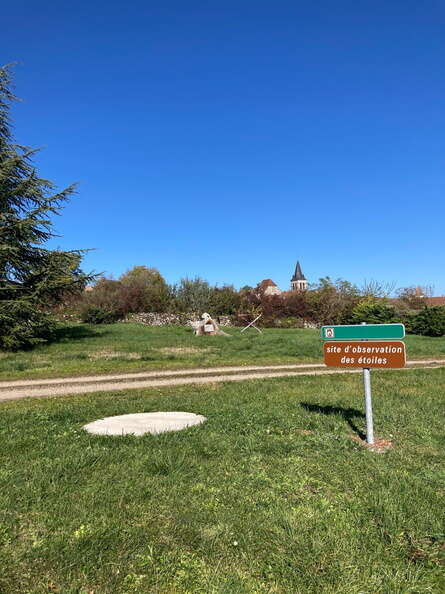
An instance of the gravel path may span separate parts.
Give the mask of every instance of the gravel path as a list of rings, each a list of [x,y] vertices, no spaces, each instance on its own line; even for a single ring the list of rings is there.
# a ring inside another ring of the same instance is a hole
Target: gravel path
[[[329,375],[343,373],[360,373],[361,369],[337,369],[327,368],[324,364],[309,363],[305,364],[266,366],[222,367],[143,372],[128,374],[123,374],[32,380],[0,381],[0,401],[13,400],[30,397],[50,397],[98,392],[158,387],[191,384],[200,384],[268,378],[319,375]],[[406,369],[419,368],[432,368],[445,366],[445,359],[414,360],[407,363]]]
[[[0,389],[5,388],[21,386],[39,386],[66,383],[73,384],[82,383],[115,381],[139,379],[145,378],[166,377],[191,375],[202,375],[207,373],[216,374],[222,374],[241,371],[258,371],[270,369],[273,370],[290,370],[306,368],[325,368],[325,365],[321,363],[308,363],[304,364],[239,366],[231,366],[211,367],[169,370],[155,370],[147,372],[127,373],[108,375],[101,375],[79,376],[63,378],[46,379],[24,380],[0,381]]]

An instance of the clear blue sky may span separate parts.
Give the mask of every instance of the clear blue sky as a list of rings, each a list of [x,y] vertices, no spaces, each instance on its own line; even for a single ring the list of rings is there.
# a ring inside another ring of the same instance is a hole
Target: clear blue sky
[[[436,294],[445,294],[445,204],[444,200],[445,110],[445,5],[440,0],[306,2],[284,1],[113,1],[43,2],[19,0],[2,6],[1,62],[16,61],[16,92],[25,100],[13,109],[18,142],[44,148],[37,161],[40,173],[62,186],[79,180],[79,192],[55,224],[62,237],[53,244],[66,248],[97,248],[85,258],[84,267],[117,276],[136,263],[157,267],[170,283],[184,276],[199,275],[214,283],[254,284],[270,277],[287,289],[297,257],[309,282],[326,275],[359,283],[368,278],[402,285],[434,284]]]

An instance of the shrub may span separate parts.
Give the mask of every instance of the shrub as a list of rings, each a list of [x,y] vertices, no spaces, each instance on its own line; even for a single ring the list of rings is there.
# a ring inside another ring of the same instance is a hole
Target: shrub
[[[311,290],[306,292],[308,314],[306,317],[318,325],[329,324],[345,324],[350,317],[353,309],[359,301],[359,293],[357,288],[347,281],[340,279],[333,281],[328,277],[319,280],[319,283]]]
[[[367,299],[362,301],[352,309],[352,311],[348,321],[353,324],[357,324],[363,322],[374,324],[385,323],[391,323],[396,321],[396,313],[395,308],[387,304],[383,301],[376,301],[372,299]]]
[[[399,322],[404,324],[406,333],[412,334],[413,332],[413,322],[415,318],[415,314],[410,312],[405,312],[397,310],[396,311],[396,322]]]
[[[295,328],[304,328],[304,321],[302,318],[294,317],[285,317],[281,318],[278,318],[275,322],[275,327],[280,328],[288,328],[286,329]]]
[[[145,266],[135,266],[120,277],[120,289],[119,293],[120,307],[125,313],[156,312],[164,312],[168,310],[171,303],[172,296],[169,287],[160,273],[156,268],[149,268]]]
[[[118,312],[110,310],[105,309],[101,307],[93,305],[85,307],[81,313],[81,318],[83,322],[93,324],[106,324],[116,322],[121,316]]]
[[[241,299],[239,293],[230,285],[225,285],[222,287],[213,287],[211,291],[209,305],[210,313],[217,316],[224,315],[233,315],[239,308]]]
[[[412,331],[416,334],[425,335],[423,336],[439,337],[445,335],[445,306],[440,306],[438,307],[425,308],[413,317],[412,326]]]
[[[300,318],[306,319],[310,318],[309,298],[309,292],[304,291],[302,292],[292,292],[282,297],[283,302],[284,306],[284,316],[287,318],[302,319]]]
[[[100,278],[91,291],[88,291],[83,294],[83,305],[82,310],[85,310],[89,307],[96,307],[108,311],[118,312],[122,315],[126,313],[122,307],[121,292],[121,285],[120,281],[104,278]]]
[[[266,323],[266,320],[269,320],[268,325],[272,326],[274,325],[274,321],[286,315],[284,299],[277,295],[273,295],[267,296],[264,295],[260,297],[261,310],[263,319],[263,323]]]
[[[126,272],[119,280],[100,278],[91,290],[84,293],[82,298],[84,311],[89,307],[94,307],[109,313],[108,317],[120,318],[129,313],[154,312],[165,312],[171,302],[171,296],[169,288],[160,274],[156,269],[143,266],[137,266]]]
[[[192,279],[186,278],[181,279],[179,284],[172,288],[174,299],[175,308],[180,312],[208,312],[211,308],[211,300],[212,290],[208,282],[198,277]]]

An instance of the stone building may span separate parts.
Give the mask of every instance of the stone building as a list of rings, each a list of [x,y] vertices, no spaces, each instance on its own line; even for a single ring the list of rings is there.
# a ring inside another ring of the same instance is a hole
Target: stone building
[[[257,286],[257,291],[262,294],[267,296],[274,295],[281,295],[285,296],[291,292],[297,292],[306,291],[308,283],[304,275],[303,275],[299,261],[297,261],[294,274],[291,279],[291,287],[290,291],[282,291],[272,279],[265,279],[260,282]]]
[[[260,292],[264,295],[268,296],[273,295],[280,295],[281,291],[274,281],[271,279],[264,279],[264,280],[260,282],[258,287]]]
[[[307,288],[307,281],[304,275],[303,275],[299,261],[297,262],[294,274],[291,280],[291,291],[305,291]]]

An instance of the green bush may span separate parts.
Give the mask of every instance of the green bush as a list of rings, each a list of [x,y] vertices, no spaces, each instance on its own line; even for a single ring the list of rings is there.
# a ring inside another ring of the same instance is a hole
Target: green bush
[[[150,268],[146,266],[135,266],[120,277],[118,288],[119,309],[126,313],[166,312],[171,305],[172,297],[170,289],[159,271],[155,268]]]
[[[367,299],[362,301],[352,309],[348,322],[353,324],[357,324],[363,322],[374,324],[387,323],[392,323],[396,321],[396,313],[395,308],[383,302],[371,299]]]
[[[182,278],[179,284],[172,287],[172,291],[174,302],[174,308],[179,312],[208,312],[212,309],[211,304],[212,289],[208,282],[198,277],[192,279],[186,278]]]
[[[423,335],[425,336],[438,337],[445,335],[445,306],[439,306],[437,307],[427,307],[414,316],[412,324],[412,329],[413,333]]]
[[[239,294],[232,285],[225,285],[222,287],[212,287],[211,290],[209,302],[209,308],[212,315],[220,316],[221,315],[234,315],[240,306],[241,299]]]
[[[304,326],[304,321],[302,318],[294,317],[282,317],[284,318],[279,318],[275,320],[275,327],[280,328],[303,328]]]
[[[82,321],[86,323],[95,324],[106,324],[116,322],[121,316],[117,312],[100,307],[92,305],[87,307],[82,311],[81,316]]]
[[[399,310],[401,309],[396,309],[396,322],[404,323],[406,333],[413,334],[413,325],[416,315],[414,312]]]

